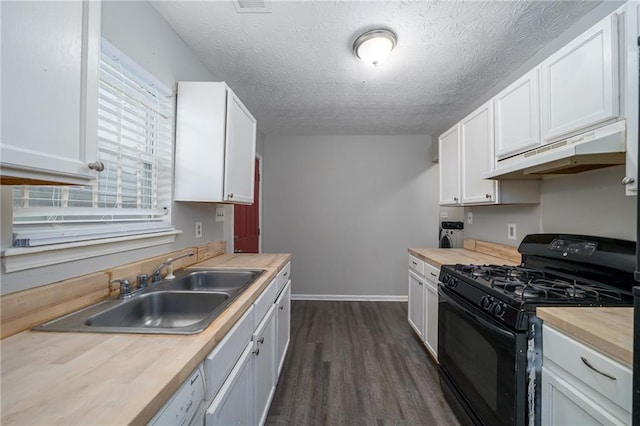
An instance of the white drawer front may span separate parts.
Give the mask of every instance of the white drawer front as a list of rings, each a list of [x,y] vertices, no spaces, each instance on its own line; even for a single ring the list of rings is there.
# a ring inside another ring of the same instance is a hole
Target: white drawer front
[[[436,284],[437,284],[439,278],[440,270],[439,268],[433,266],[426,262],[424,264],[424,275],[425,275],[427,279]]]
[[[544,326],[543,333],[543,364],[547,366],[551,362],[557,365],[591,388],[627,411],[631,412],[632,406],[632,370],[597,351],[548,326]],[[615,378],[615,380],[595,371],[594,368]],[[593,368],[589,367],[588,362]]]
[[[261,295],[254,301],[254,320],[256,325],[260,324],[263,318],[270,308],[274,303],[277,297],[278,291],[277,283],[277,279],[273,279],[269,285],[265,289]]]
[[[233,368],[245,347],[250,340],[255,327],[254,320],[254,309],[251,305],[245,313],[205,359],[204,363],[204,367],[206,386],[205,400],[209,401],[213,398],[220,388]]]
[[[277,293],[279,294],[285,286],[290,279],[291,273],[291,264],[292,263],[288,262],[281,271],[279,271],[276,278],[277,284]]]
[[[409,255],[408,264],[410,269],[415,271],[416,272],[421,275],[425,275],[425,271],[424,262],[416,257],[411,255]]]

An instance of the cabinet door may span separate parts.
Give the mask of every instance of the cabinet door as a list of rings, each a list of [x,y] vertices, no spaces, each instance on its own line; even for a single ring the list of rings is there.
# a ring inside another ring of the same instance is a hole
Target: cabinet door
[[[218,425],[250,425],[255,424],[255,410],[253,401],[253,388],[252,384],[253,380],[253,342],[249,342],[243,352],[237,363],[208,409],[206,413],[205,423],[207,426]]]
[[[457,124],[456,126],[441,135],[439,139],[440,173],[440,205],[460,204],[460,182],[459,173],[460,169],[459,160],[459,128]]]
[[[461,141],[462,197],[462,203],[487,204],[496,203],[497,181],[483,179],[482,174],[492,169],[494,161],[493,148],[494,139],[493,126],[493,112],[492,101],[487,103],[462,120],[460,124]]]
[[[225,201],[240,203],[252,204],[254,192],[254,172],[256,133],[256,121],[235,94],[229,88],[227,98],[227,117],[225,163],[224,196]]]
[[[256,330],[253,338],[254,344],[254,395],[256,418],[257,425],[263,425],[266,419],[275,389],[276,377],[276,332],[275,305],[272,304],[271,308],[261,323]]]
[[[289,281],[276,301],[277,314],[277,318],[276,322],[277,326],[277,340],[276,363],[277,368],[276,377],[276,381],[277,381],[281,373],[290,339],[290,326],[291,304],[290,296],[291,292],[291,281]]]
[[[418,335],[418,336],[424,340],[424,299],[423,280],[417,275],[409,271],[408,307],[408,319],[409,323]]]
[[[638,39],[640,35],[640,4],[636,2],[630,2],[626,5],[625,14],[625,28],[624,63],[626,67],[625,74],[626,86],[626,90],[620,92],[626,94],[626,103],[627,133],[626,166],[626,172],[622,182],[625,186],[626,195],[637,195],[638,183],[638,150],[639,102],[639,68],[640,70]]]
[[[539,88],[540,72],[538,66],[504,90],[494,98],[495,120],[495,153],[497,158],[502,158],[525,151],[540,144],[540,95]]]
[[[543,140],[548,142],[598,123],[617,117],[619,111],[617,33],[617,14],[608,17],[574,40],[541,64],[542,88]]]
[[[428,280],[424,283],[425,305],[425,325],[424,329],[425,331],[424,342],[431,354],[437,359],[438,325],[438,301],[437,284]]]
[[[577,389],[562,379],[560,375],[548,368],[543,367],[542,372],[542,404],[541,413],[543,425],[579,425],[583,426],[594,425],[624,425],[626,423],[618,419],[606,410],[584,395]]]
[[[0,152],[2,175],[19,178],[71,184],[86,184],[96,176],[87,164],[97,160],[97,106],[101,3],[97,1],[51,2],[16,2],[1,3],[2,35],[2,123]]]

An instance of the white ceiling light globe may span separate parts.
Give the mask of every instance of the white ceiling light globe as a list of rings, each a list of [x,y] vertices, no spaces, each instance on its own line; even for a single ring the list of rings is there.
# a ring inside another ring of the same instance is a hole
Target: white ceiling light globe
[[[354,43],[353,48],[355,55],[365,62],[376,66],[386,59],[396,45],[396,35],[389,30],[379,29],[366,32],[358,37]]]

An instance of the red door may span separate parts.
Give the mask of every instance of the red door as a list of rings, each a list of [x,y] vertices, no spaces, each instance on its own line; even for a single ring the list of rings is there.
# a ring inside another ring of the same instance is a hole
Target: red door
[[[259,158],[255,159],[254,203],[251,205],[234,205],[234,251],[237,253],[259,253],[259,187],[260,189]]]

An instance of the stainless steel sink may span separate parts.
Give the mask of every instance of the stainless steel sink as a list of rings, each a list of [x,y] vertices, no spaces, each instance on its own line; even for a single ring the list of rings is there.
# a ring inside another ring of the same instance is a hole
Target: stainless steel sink
[[[197,291],[216,291],[235,292],[251,283],[265,271],[262,270],[191,270],[169,282],[164,283],[164,288],[168,290]]]
[[[230,297],[226,293],[210,293],[196,294],[188,292],[176,292],[158,291],[144,294],[130,300],[126,303],[110,308],[103,312],[90,317],[84,322],[87,326],[94,327],[160,328],[172,328],[184,329],[203,322]]]
[[[106,333],[194,334],[204,330],[251,284],[265,271],[259,270],[197,270],[183,272],[173,281],[163,281],[128,299],[111,299],[34,327],[33,330],[42,331],[95,332]]]

